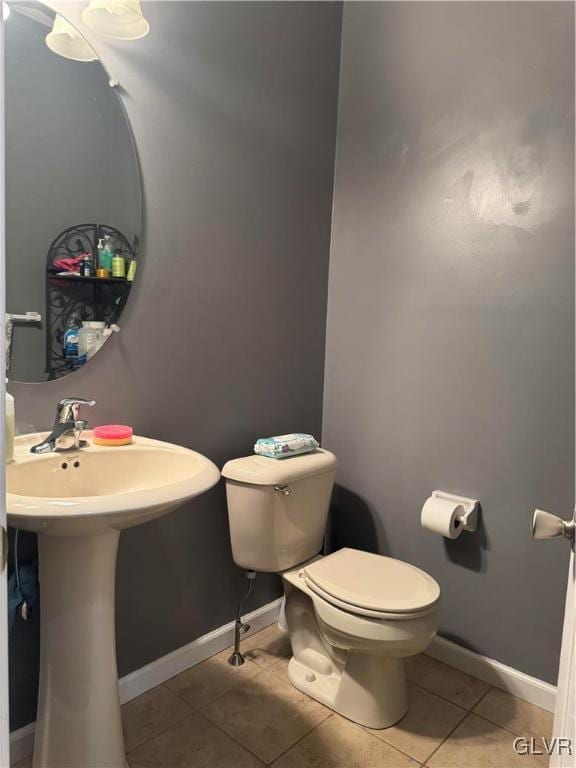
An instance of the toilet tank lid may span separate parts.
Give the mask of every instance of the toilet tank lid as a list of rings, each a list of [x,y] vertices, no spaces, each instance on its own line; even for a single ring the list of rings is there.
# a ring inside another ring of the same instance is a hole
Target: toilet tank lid
[[[222,470],[222,476],[228,479],[247,484],[264,485],[283,485],[307,477],[324,473],[335,469],[337,465],[336,456],[323,448],[308,453],[281,459],[277,459],[256,455],[256,454],[227,461]]]

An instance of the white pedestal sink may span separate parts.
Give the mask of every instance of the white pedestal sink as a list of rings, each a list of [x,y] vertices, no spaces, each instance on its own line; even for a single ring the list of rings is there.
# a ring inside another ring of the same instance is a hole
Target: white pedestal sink
[[[45,433],[17,437],[14,461],[6,466],[8,525],[38,533],[41,594],[41,650],[39,695],[33,768],[122,768],[126,766],[120,713],[116,660],[114,608],[116,554],[121,530],[162,516],[185,501],[210,489],[221,477],[216,466],[199,453],[167,443],[136,436],[131,446],[109,447],[90,445],[80,450],[37,455],[30,453],[30,447],[43,439]]]

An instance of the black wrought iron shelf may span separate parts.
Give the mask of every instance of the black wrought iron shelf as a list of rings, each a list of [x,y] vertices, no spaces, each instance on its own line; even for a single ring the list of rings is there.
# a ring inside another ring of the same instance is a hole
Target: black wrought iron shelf
[[[48,275],[49,279],[55,279],[68,282],[84,283],[89,284],[122,284],[131,285],[132,283],[125,278],[111,277],[103,278],[92,276],[70,275],[59,273],[55,270],[48,269]]]
[[[46,259],[46,371],[50,380],[70,372],[70,362],[62,356],[62,343],[64,334],[71,321],[103,321],[109,324],[116,324],[128,297],[133,283],[124,277],[100,277],[64,274],[55,266],[59,259],[76,259],[84,253],[97,254],[99,241],[103,238],[109,238],[112,250],[132,259],[135,251],[124,234],[110,225],[86,223],[69,227],[58,234],[49,247]]]

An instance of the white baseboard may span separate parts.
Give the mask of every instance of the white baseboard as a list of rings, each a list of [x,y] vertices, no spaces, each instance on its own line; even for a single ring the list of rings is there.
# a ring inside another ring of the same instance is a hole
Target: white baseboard
[[[437,635],[424,653],[434,658],[508,692],[517,697],[550,711],[554,711],[556,695],[556,687],[548,683],[532,677],[506,665],[465,648]]]
[[[520,698],[550,711],[554,710],[556,687],[550,684],[520,672],[497,661],[478,654],[437,635],[426,651],[427,655],[474,676],[490,684],[507,691]],[[119,690],[121,703],[125,703],[230,646],[233,642],[234,622],[230,622],[120,679]],[[15,763],[31,754],[33,749],[35,723],[31,723],[11,733],[11,763]],[[282,597],[244,616],[244,620],[250,623],[251,629],[247,636],[254,633],[278,620]]]
[[[143,667],[127,675],[119,680],[119,689],[121,705],[232,645],[234,641],[234,620]],[[251,613],[243,616],[243,620],[250,624],[250,631],[242,636],[247,637],[278,620],[279,613],[282,597],[257,609]]]
[[[141,668],[119,679],[119,695],[122,704],[144,693],[183,671],[203,661],[230,646],[234,639],[234,620]],[[18,762],[31,754],[33,750],[35,723],[31,723],[11,733],[10,738],[10,758],[11,764]],[[243,616],[244,621],[250,623],[250,630],[244,637],[254,633],[278,620],[282,597],[257,609],[251,613]]]

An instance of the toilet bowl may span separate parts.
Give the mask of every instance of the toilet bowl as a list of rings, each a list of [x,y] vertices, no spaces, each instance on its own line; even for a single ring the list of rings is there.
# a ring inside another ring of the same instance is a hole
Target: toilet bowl
[[[440,589],[435,580],[423,571],[407,563],[381,555],[345,548],[326,556],[320,556],[336,468],[336,458],[330,452],[320,449],[310,453],[281,460],[254,455],[229,461],[221,472],[225,479],[233,559],[240,567],[253,571],[275,572],[282,575],[286,598],[286,618],[293,654],[288,667],[289,678],[294,686],[344,716],[360,724],[377,729],[389,727],[402,718],[408,707],[403,660],[424,650],[436,633]]]
[[[423,571],[401,561],[352,549],[343,549],[283,573],[286,597],[286,616],[293,654],[288,670],[290,680],[296,687],[349,719],[375,729],[387,728],[402,718],[408,708],[403,661],[405,657],[419,653],[430,643],[437,631],[437,608],[440,592],[437,583]]]

